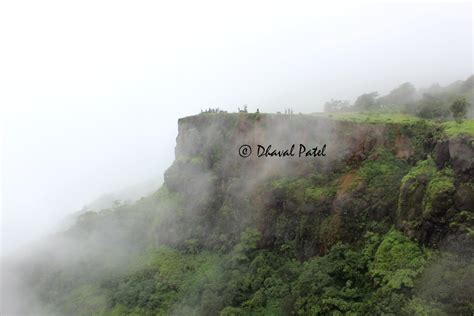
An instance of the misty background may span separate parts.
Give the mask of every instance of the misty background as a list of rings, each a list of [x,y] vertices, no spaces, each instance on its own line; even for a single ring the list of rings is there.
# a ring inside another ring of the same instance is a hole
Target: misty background
[[[138,193],[158,187],[164,171],[173,161],[178,118],[198,113],[209,106],[233,112],[247,103],[249,111],[274,112],[290,107],[296,112],[322,112],[324,103],[331,98],[354,100],[360,94],[376,90],[382,95],[404,82],[410,81],[418,88],[431,85],[434,80],[442,85],[466,78],[473,73],[472,6],[471,2],[450,4],[374,3],[325,6],[303,3],[288,6],[273,2],[203,2],[169,3],[109,1],[83,1],[76,3],[56,1],[29,2],[4,0],[0,6],[0,47],[1,165],[1,222],[2,254],[9,253],[51,231],[65,218],[107,193],[128,191],[128,187],[139,188]]]

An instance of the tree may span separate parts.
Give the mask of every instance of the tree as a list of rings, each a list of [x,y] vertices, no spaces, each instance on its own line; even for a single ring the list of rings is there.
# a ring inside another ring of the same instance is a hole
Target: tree
[[[444,118],[449,116],[449,110],[445,104],[445,103],[441,97],[432,95],[427,93],[425,93],[422,98],[417,105],[417,115],[423,118],[428,119],[435,119]]]
[[[376,99],[378,95],[378,92],[370,92],[372,93],[367,93],[360,95],[357,99],[354,104],[354,108],[357,110],[370,111],[378,109],[380,106],[377,101]]]
[[[461,121],[461,120],[466,118],[467,113],[467,109],[469,106],[469,104],[464,97],[456,99],[452,104],[451,103],[450,110],[451,112],[456,121]]]
[[[338,100],[332,99],[324,104],[324,111],[327,112],[341,112],[346,111],[349,109],[350,105],[349,101],[345,100]]]
[[[407,82],[402,84],[398,87],[394,89],[387,95],[381,98],[380,99],[381,104],[385,106],[398,108],[402,108],[402,107],[413,103],[415,99],[416,90],[413,84]]]
[[[461,91],[462,93],[466,93],[473,90],[474,88],[474,75],[472,75],[464,81],[461,86]]]

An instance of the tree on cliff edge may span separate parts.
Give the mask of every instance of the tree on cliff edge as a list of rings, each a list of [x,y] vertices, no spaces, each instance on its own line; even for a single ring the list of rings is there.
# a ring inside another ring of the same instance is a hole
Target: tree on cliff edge
[[[470,105],[466,100],[466,98],[462,97],[463,98],[459,98],[452,103],[450,107],[450,110],[452,114],[456,121],[462,121],[462,119],[465,119],[467,114],[467,110]]]
[[[359,111],[371,111],[379,109],[380,107],[379,103],[377,101],[378,92],[370,92],[372,93],[368,93],[360,95],[357,99],[354,104],[354,108]]]

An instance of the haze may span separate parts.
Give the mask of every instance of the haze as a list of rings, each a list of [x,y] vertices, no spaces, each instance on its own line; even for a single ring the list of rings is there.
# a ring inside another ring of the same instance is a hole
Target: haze
[[[473,71],[472,3],[434,4],[379,4],[325,6],[294,4],[290,7],[271,2],[197,2],[165,4],[150,2],[130,2],[120,1],[40,2],[4,1],[0,9],[0,104],[2,108],[2,254],[9,253],[49,232],[67,215],[79,210],[102,194],[159,177],[172,162],[178,117],[195,114],[206,107],[218,107],[231,112],[247,103],[249,111],[274,112],[291,106],[296,113],[322,111],[324,102],[331,98],[354,100],[360,94],[376,90],[383,94],[407,80],[419,87],[428,86],[436,81],[443,85],[470,76]]]

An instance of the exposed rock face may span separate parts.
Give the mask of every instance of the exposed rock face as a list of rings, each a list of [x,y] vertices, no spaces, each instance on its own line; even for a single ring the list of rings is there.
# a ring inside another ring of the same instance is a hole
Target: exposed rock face
[[[422,214],[422,203],[425,193],[428,182],[428,177],[423,174],[413,178],[409,179],[401,185],[400,192],[399,209],[398,220],[411,221],[415,221],[421,218]],[[398,225],[401,225],[400,221]]]
[[[462,210],[474,210],[474,186],[472,182],[468,183],[462,183],[458,186],[454,195],[454,203],[457,209]]]
[[[439,169],[443,168],[449,161],[450,159],[449,145],[449,141],[445,139],[446,140],[441,140],[437,142],[433,151],[433,157],[435,161],[438,168]]]
[[[464,178],[472,179],[474,175],[474,138],[465,136],[459,136],[449,140],[449,149],[450,161],[456,173],[464,175]]]

